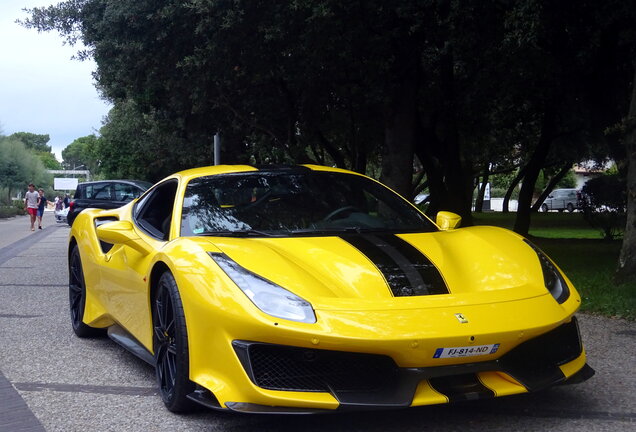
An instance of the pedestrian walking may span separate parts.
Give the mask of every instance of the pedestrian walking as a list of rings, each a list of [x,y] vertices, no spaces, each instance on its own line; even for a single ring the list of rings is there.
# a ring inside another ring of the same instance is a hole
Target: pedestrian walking
[[[47,199],[44,195],[44,191],[41,187],[38,191],[39,196],[38,201],[37,217],[38,221],[38,229],[42,229],[42,217],[47,204]]]
[[[35,191],[35,185],[31,183],[28,186],[28,190],[25,195],[24,209],[27,211],[30,217],[31,227],[31,231],[35,231],[34,227],[36,219],[38,209],[39,193]]]

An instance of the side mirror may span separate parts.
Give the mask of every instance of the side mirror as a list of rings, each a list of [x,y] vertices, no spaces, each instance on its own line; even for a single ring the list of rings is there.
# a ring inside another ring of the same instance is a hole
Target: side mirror
[[[134,249],[143,255],[147,255],[151,250],[150,246],[141,239],[134,230],[130,221],[114,221],[99,225],[96,229],[97,237],[102,241],[113,244],[124,244]]]
[[[436,223],[440,229],[444,231],[451,230],[455,229],[459,227],[461,222],[461,216],[451,212],[445,211],[441,211],[437,213],[436,219]]]

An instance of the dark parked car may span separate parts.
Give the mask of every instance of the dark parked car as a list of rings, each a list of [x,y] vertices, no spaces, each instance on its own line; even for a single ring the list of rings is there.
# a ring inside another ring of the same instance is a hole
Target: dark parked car
[[[100,181],[86,182],[78,184],[73,200],[71,202],[67,217],[68,224],[71,226],[74,220],[80,212],[87,208],[114,209],[122,206],[144,193],[152,184],[147,182],[134,180],[104,180]]]

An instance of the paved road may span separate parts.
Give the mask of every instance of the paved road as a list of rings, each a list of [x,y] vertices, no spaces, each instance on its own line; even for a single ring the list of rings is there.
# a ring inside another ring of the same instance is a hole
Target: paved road
[[[31,234],[25,217],[0,222],[0,239],[12,238],[14,243],[0,242],[0,432],[35,431],[236,431],[410,431],[619,431],[636,430],[636,323],[580,314],[581,330],[589,352],[589,362],[597,371],[597,375],[585,383],[574,386],[563,386],[536,394],[445,406],[424,407],[406,410],[290,417],[237,415],[204,411],[185,416],[174,415],[165,410],[155,390],[153,369],[121,349],[108,339],[80,340],[73,335],[68,318],[67,275],[64,253],[69,227],[54,224],[52,214],[46,214],[45,229]]]

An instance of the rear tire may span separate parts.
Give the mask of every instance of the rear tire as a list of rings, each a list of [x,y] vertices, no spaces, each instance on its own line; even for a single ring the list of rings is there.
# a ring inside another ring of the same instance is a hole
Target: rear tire
[[[86,287],[79,250],[78,246],[74,246],[69,259],[69,306],[73,331],[78,337],[83,338],[102,336],[104,333],[104,329],[94,328],[84,324],[83,319],[86,302]]]
[[[184,412],[191,411],[196,404],[186,397],[195,390],[195,386],[189,379],[189,360],[187,332],[183,308],[176,282],[174,278],[170,272],[166,272],[159,278],[156,294],[153,301],[152,317],[153,321],[153,344],[155,360],[156,377],[162,399],[167,409],[173,412]]]
[[[567,206],[567,210],[568,212],[572,212],[574,211],[574,207],[572,203],[568,203]]]

